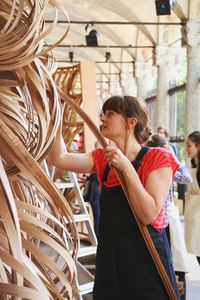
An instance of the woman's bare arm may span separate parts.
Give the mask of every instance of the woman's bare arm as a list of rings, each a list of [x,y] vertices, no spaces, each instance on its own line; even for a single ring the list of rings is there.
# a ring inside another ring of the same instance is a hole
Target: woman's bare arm
[[[55,165],[55,166],[65,170],[72,171],[80,173],[90,173],[94,171],[94,165],[92,156],[92,152],[86,153],[68,153],[65,146],[64,141],[62,137],[62,129],[61,125],[58,129],[58,130],[54,144],[48,156],[48,163],[51,165]]]
[[[117,148],[111,147],[107,147],[104,152],[106,157],[112,165],[121,170],[124,176],[128,190],[130,200],[132,203],[135,211],[137,215],[144,224],[150,224],[157,216],[164,205],[165,200],[169,192],[169,189],[172,182],[172,171],[171,167],[162,167],[150,172],[145,183],[145,186],[143,186],[137,173],[131,163],[123,153]]]
[[[164,205],[165,200],[169,192],[169,188],[172,182],[172,171],[171,167],[163,167],[151,172],[148,176],[144,188],[137,174],[131,165],[129,170],[128,167],[123,173],[127,184],[130,200],[133,202],[134,208],[138,216],[144,224],[149,224],[153,222],[157,216]]]

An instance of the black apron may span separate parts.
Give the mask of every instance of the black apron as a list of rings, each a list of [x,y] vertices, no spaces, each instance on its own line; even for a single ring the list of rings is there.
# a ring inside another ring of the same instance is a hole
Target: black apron
[[[121,186],[110,187],[108,188],[104,186],[104,182],[106,182],[109,170],[107,165],[102,180],[103,184],[100,201],[100,213],[99,236],[96,260],[96,270],[93,294],[93,300],[100,300],[169,300],[169,297],[143,238]],[[168,243],[165,231],[159,232],[151,225],[147,226],[165,268],[179,299],[175,276]],[[143,147],[138,154],[136,159],[133,164],[137,170],[141,160],[148,147]]]

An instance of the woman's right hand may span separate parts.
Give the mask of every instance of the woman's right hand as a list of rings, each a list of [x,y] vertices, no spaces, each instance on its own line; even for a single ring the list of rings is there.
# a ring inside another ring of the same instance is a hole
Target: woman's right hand
[[[107,146],[104,150],[104,155],[109,164],[115,167],[121,171],[122,171],[130,167],[133,168],[130,161],[128,159],[122,152],[120,149],[115,146]]]

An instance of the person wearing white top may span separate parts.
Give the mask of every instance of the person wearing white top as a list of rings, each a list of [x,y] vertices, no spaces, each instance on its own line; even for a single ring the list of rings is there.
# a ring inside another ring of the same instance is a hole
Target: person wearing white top
[[[199,264],[200,266],[200,233],[199,235],[200,229],[200,131],[193,131],[188,137],[186,141],[186,149],[187,155],[191,160],[191,174],[193,181],[188,184],[188,190],[185,196],[185,211],[184,215],[185,225],[185,236],[186,246],[189,253],[194,254],[197,258]]]

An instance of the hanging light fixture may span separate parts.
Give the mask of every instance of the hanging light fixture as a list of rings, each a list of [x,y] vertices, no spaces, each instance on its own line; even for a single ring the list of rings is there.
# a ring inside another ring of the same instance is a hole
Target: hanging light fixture
[[[89,46],[98,46],[98,42],[97,38],[98,34],[97,30],[93,28],[94,24],[91,22],[92,23],[88,23],[85,27],[85,29],[86,33],[88,29],[91,25],[92,28],[89,33],[85,36],[86,38],[86,45]]]
[[[72,52],[71,50],[69,53],[69,57],[71,64],[73,62],[74,54],[73,50]]]
[[[156,10],[156,14],[159,15],[169,15],[171,14],[170,5],[170,0],[155,0]]]
[[[107,51],[105,56],[106,60],[107,63],[109,61],[111,57],[111,53]]]

